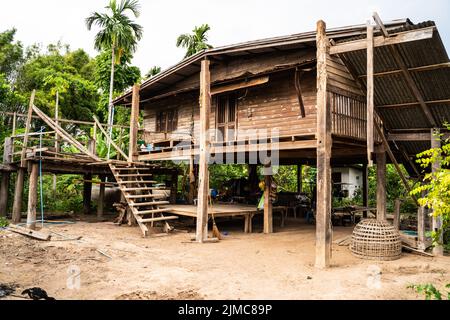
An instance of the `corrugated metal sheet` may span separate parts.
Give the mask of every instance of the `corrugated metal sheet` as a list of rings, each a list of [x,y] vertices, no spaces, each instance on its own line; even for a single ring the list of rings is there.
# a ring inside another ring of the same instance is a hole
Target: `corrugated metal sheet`
[[[426,129],[431,127],[416,97],[411,90],[403,73],[399,72],[375,77],[375,106],[391,106],[379,108],[379,113],[385,125],[388,130],[416,129]],[[450,62],[448,56],[439,34],[436,28],[431,39],[404,43],[396,46],[407,69],[446,63]],[[425,102],[450,99],[450,69],[448,66],[431,70],[413,70],[409,72]],[[374,68],[375,73],[392,72],[400,69],[389,47],[375,47]],[[366,82],[365,76],[366,72],[366,52],[362,50],[343,54],[350,66],[362,80]],[[450,122],[450,102],[432,103],[427,105],[435,121],[442,127],[444,122]],[[423,142],[400,142],[408,154],[412,155],[429,148],[429,143]],[[434,22],[429,21],[417,24],[407,24],[390,32],[401,32],[435,26]],[[410,104],[417,103],[417,105],[400,106],[404,104]]]

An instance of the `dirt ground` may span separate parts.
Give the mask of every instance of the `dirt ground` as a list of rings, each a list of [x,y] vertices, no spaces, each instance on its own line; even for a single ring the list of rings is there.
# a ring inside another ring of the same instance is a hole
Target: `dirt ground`
[[[5,230],[0,230],[0,284],[17,285],[16,294],[29,287],[40,287],[57,299],[424,299],[406,286],[413,284],[433,283],[439,288],[450,282],[450,257],[432,258],[406,253],[399,260],[384,262],[366,261],[353,257],[347,247],[333,244],[332,268],[318,271],[314,267],[314,226],[303,224],[300,219],[288,219],[285,228],[275,227],[275,233],[268,235],[261,234],[261,227],[256,221],[253,235],[241,232],[242,222],[236,221],[218,222],[221,231],[228,234],[218,243],[199,244],[191,242],[193,227],[187,232],[176,232],[164,237],[142,238],[138,227],[117,226],[110,222],[93,222],[81,221],[68,225],[53,225],[45,228],[72,238],[82,236],[81,240],[71,240],[55,235],[50,242],[37,241]],[[334,240],[352,233],[352,227],[334,227]]]

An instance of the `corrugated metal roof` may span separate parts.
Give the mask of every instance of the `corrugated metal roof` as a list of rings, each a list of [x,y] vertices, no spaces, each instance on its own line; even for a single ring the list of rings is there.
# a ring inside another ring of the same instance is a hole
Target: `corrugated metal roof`
[[[141,85],[141,92],[145,92],[147,96],[152,92],[156,92],[164,88],[169,87],[181,79],[175,75],[181,74],[187,77],[199,72],[200,66],[199,61],[206,57],[239,56],[255,54],[277,50],[288,50],[305,47],[315,46],[316,36],[316,31],[311,31],[290,35],[263,39],[246,42],[204,50],[184,60],[153,77],[145,81]],[[366,34],[366,24],[327,29],[327,35],[331,38],[337,41],[340,39],[347,39],[353,37],[359,37]],[[398,19],[385,23],[389,30],[410,24],[409,19]],[[131,92],[130,90],[114,100],[113,104],[122,104],[131,98]]]
[[[390,130],[415,129],[413,128],[428,130],[431,126],[418,102],[416,97],[411,90],[403,73],[400,72],[376,76],[374,81],[375,91],[375,105],[380,107],[378,111],[386,128]],[[396,45],[398,51],[404,63],[408,69],[441,64],[449,62],[449,57],[436,28],[431,39],[409,42]],[[444,100],[450,99],[450,69],[447,65],[442,67],[429,70],[410,70],[409,72],[425,102]],[[400,68],[395,59],[390,48],[385,46],[375,48],[374,57],[374,73],[380,73],[399,70]],[[365,85],[366,63],[366,53],[363,49],[343,54],[344,58],[362,81]],[[450,122],[450,102],[432,103],[427,105],[437,125],[442,127],[444,122]],[[408,142],[400,141],[396,143],[402,146],[408,154],[412,155],[429,148],[429,143],[419,142]],[[401,32],[436,26],[432,20],[417,24],[406,24],[389,32]],[[417,103],[415,106],[407,104]],[[363,35],[357,38],[364,38]],[[392,106],[406,104],[402,106]]]

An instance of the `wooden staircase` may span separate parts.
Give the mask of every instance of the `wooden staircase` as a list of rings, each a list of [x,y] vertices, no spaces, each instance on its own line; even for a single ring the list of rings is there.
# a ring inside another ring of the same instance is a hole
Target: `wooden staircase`
[[[156,194],[152,191],[164,189],[154,186],[156,181],[151,180],[152,175],[151,172],[152,168],[144,165],[132,164],[124,164],[110,163],[109,165],[112,172],[126,201],[143,233],[144,237],[148,235],[149,232],[147,224],[153,226],[155,222],[163,222],[165,233],[172,229],[167,221],[177,219],[177,216],[165,216],[167,209],[160,208],[159,205],[170,204],[165,200],[166,196],[161,194]]]

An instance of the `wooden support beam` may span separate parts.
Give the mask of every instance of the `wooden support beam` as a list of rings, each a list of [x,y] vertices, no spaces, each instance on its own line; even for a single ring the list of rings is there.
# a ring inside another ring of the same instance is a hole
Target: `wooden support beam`
[[[298,164],[297,167],[297,193],[299,194],[303,192],[302,177],[302,165]]]
[[[170,196],[170,203],[175,204],[176,204],[177,195],[178,185],[178,172],[174,172],[171,177],[171,181]]]
[[[210,62],[206,59],[201,61],[200,86],[200,129],[199,180],[198,184],[196,234],[196,241],[201,242],[207,239],[208,204],[209,186],[209,178],[208,161],[210,154],[210,147],[209,124],[211,103],[210,72],[209,68]]]
[[[363,178],[362,195],[363,207],[368,207],[369,203],[369,193],[368,186],[369,188],[368,177],[368,168],[367,164],[363,164],[362,173]],[[367,218],[367,211],[364,211],[363,214],[363,218]]]
[[[408,42],[424,40],[432,38],[435,27],[433,26],[416,30],[406,31],[394,34],[393,34],[388,38],[381,36],[374,37],[374,47],[386,46],[404,43]],[[366,49],[367,45],[366,39],[359,39],[361,40],[356,40],[345,42],[335,45],[330,48],[330,53],[331,55]]]
[[[426,215],[427,210],[425,206],[420,206],[419,204],[417,214],[417,221],[418,225],[417,226],[418,240],[417,245],[418,243],[418,249],[422,251],[426,251],[426,219],[427,213]],[[422,197],[426,196],[425,192],[422,192]]]
[[[13,207],[12,218],[12,222],[16,224],[21,222],[21,218],[22,208],[23,192],[24,180],[25,172],[26,168],[19,168],[17,172],[16,179],[14,198]]]
[[[317,24],[317,33],[316,37],[317,49],[317,193],[316,216],[316,243],[315,266],[318,268],[325,268],[330,266],[331,254],[332,233],[331,226],[331,167],[330,163],[332,142],[331,131],[331,109],[327,107],[327,84],[328,80],[327,69],[327,58],[329,51],[329,42],[326,33],[326,23],[320,20]]]
[[[29,180],[28,206],[27,213],[27,228],[30,229],[35,230],[36,226],[36,216],[37,196],[37,191],[39,172],[39,165],[36,161],[31,164],[31,170]]]
[[[374,79],[373,75],[374,71],[374,53],[373,26],[369,22],[367,25],[367,91],[367,147],[368,167],[373,165],[372,155],[374,150],[374,86]]]
[[[4,171],[2,173],[0,188],[0,217],[6,217],[7,215],[8,201],[9,190],[10,172]]]
[[[101,181],[99,188],[99,195],[97,209],[97,216],[98,218],[102,218],[104,213],[104,204],[105,196],[106,180],[106,176],[102,175],[99,177]]]
[[[395,168],[401,179],[403,184],[404,184],[405,188],[408,192],[409,195],[411,191],[412,191],[405,176],[402,171],[399,164],[396,159],[391,149],[382,129],[377,125],[379,124],[374,125],[378,134],[382,141],[383,148],[385,149],[388,154],[390,159],[394,165]],[[417,205],[417,201],[416,197],[412,195],[410,195],[413,200],[414,200]]]
[[[374,12],[372,16],[375,22],[381,30],[382,33],[385,38],[389,37],[389,34],[384,24],[379,16],[377,12]]]
[[[394,204],[394,211],[393,226],[398,230],[400,230],[400,221],[401,215],[400,217],[401,211],[400,213],[401,207],[401,203],[400,199],[395,199]]]
[[[36,92],[37,91],[33,90],[30,98],[28,111],[25,126],[25,130],[23,143],[20,162],[20,165],[23,169],[26,165],[26,153],[28,142],[31,123],[33,110],[33,106]]]
[[[95,122],[105,138],[116,150],[118,152],[123,156],[126,161],[130,161],[130,160],[123,150],[111,139],[105,129],[103,128],[98,119],[96,116],[93,116],[93,118]]]
[[[430,141],[430,133],[417,133],[411,132],[413,133],[389,133],[387,137],[388,142],[389,141]]]
[[[43,112],[40,109],[33,105],[33,111],[49,126],[58,133],[61,138],[71,144],[83,153],[91,157],[93,160],[97,161],[101,160],[99,158],[87,150],[81,143],[76,140],[62,128],[58,125],[49,117]]]
[[[92,174],[89,173],[84,175],[83,192],[83,212],[86,216],[87,215],[91,213],[91,203],[92,187],[92,183],[87,181],[92,181]]]
[[[139,93],[140,89],[140,85],[134,84],[132,91],[132,99],[131,112],[130,123],[129,146],[129,150],[128,161],[137,161],[138,153],[137,139],[139,124],[139,113],[140,95]]]
[[[440,233],[439,237],[438,242],[433,248],[433,254],[439,256],[443,256],[444,252],[443,243],[442,217],[433,215],[432,216],[432,231]],[[441,142],[439,134],[440,134],[440,130],[435,128],[431,130],[431,149],[437,149],[441,147]],[[432,173],[435,174],[440,170],[441,164],[439,159],[435,160],[432,165]]]
[[[435,70],[445,68],[450,68],[450,62],[444,62],[446,63],[441,63],[416,67],[413,67],[406,69],[410,72],[419,72]],[[404,71],[400,69],[396,69],[398,70],[394,70],[381,72],[374,73],[374,77],[379,77],[391,75],[400,74]],[[367,77],[367,73],[363,75],[359,75],[358,78],[363,78]]]
[[[264,207],[263,228],[263,232],[266,234],[273,233],[273,207],[272,205],[271,194],[272,176],[268,174],[264,176]]]
[[[264,84],[268,82],[269,80],[269,76],[264,76],[256,78],[255,78],[248,80],[240,81],[235,83],[217,86],[212,88],[211,91],[211,95],[215,95],[226,92],[233,91],[240,89],[247,88]]]
[[[381,145],[376,152],[377,188],[376,192],[377,200],[376,202],[377,206],[377,221],[385,221],[386,219],[386,160],[386,153],[384,148]]]

